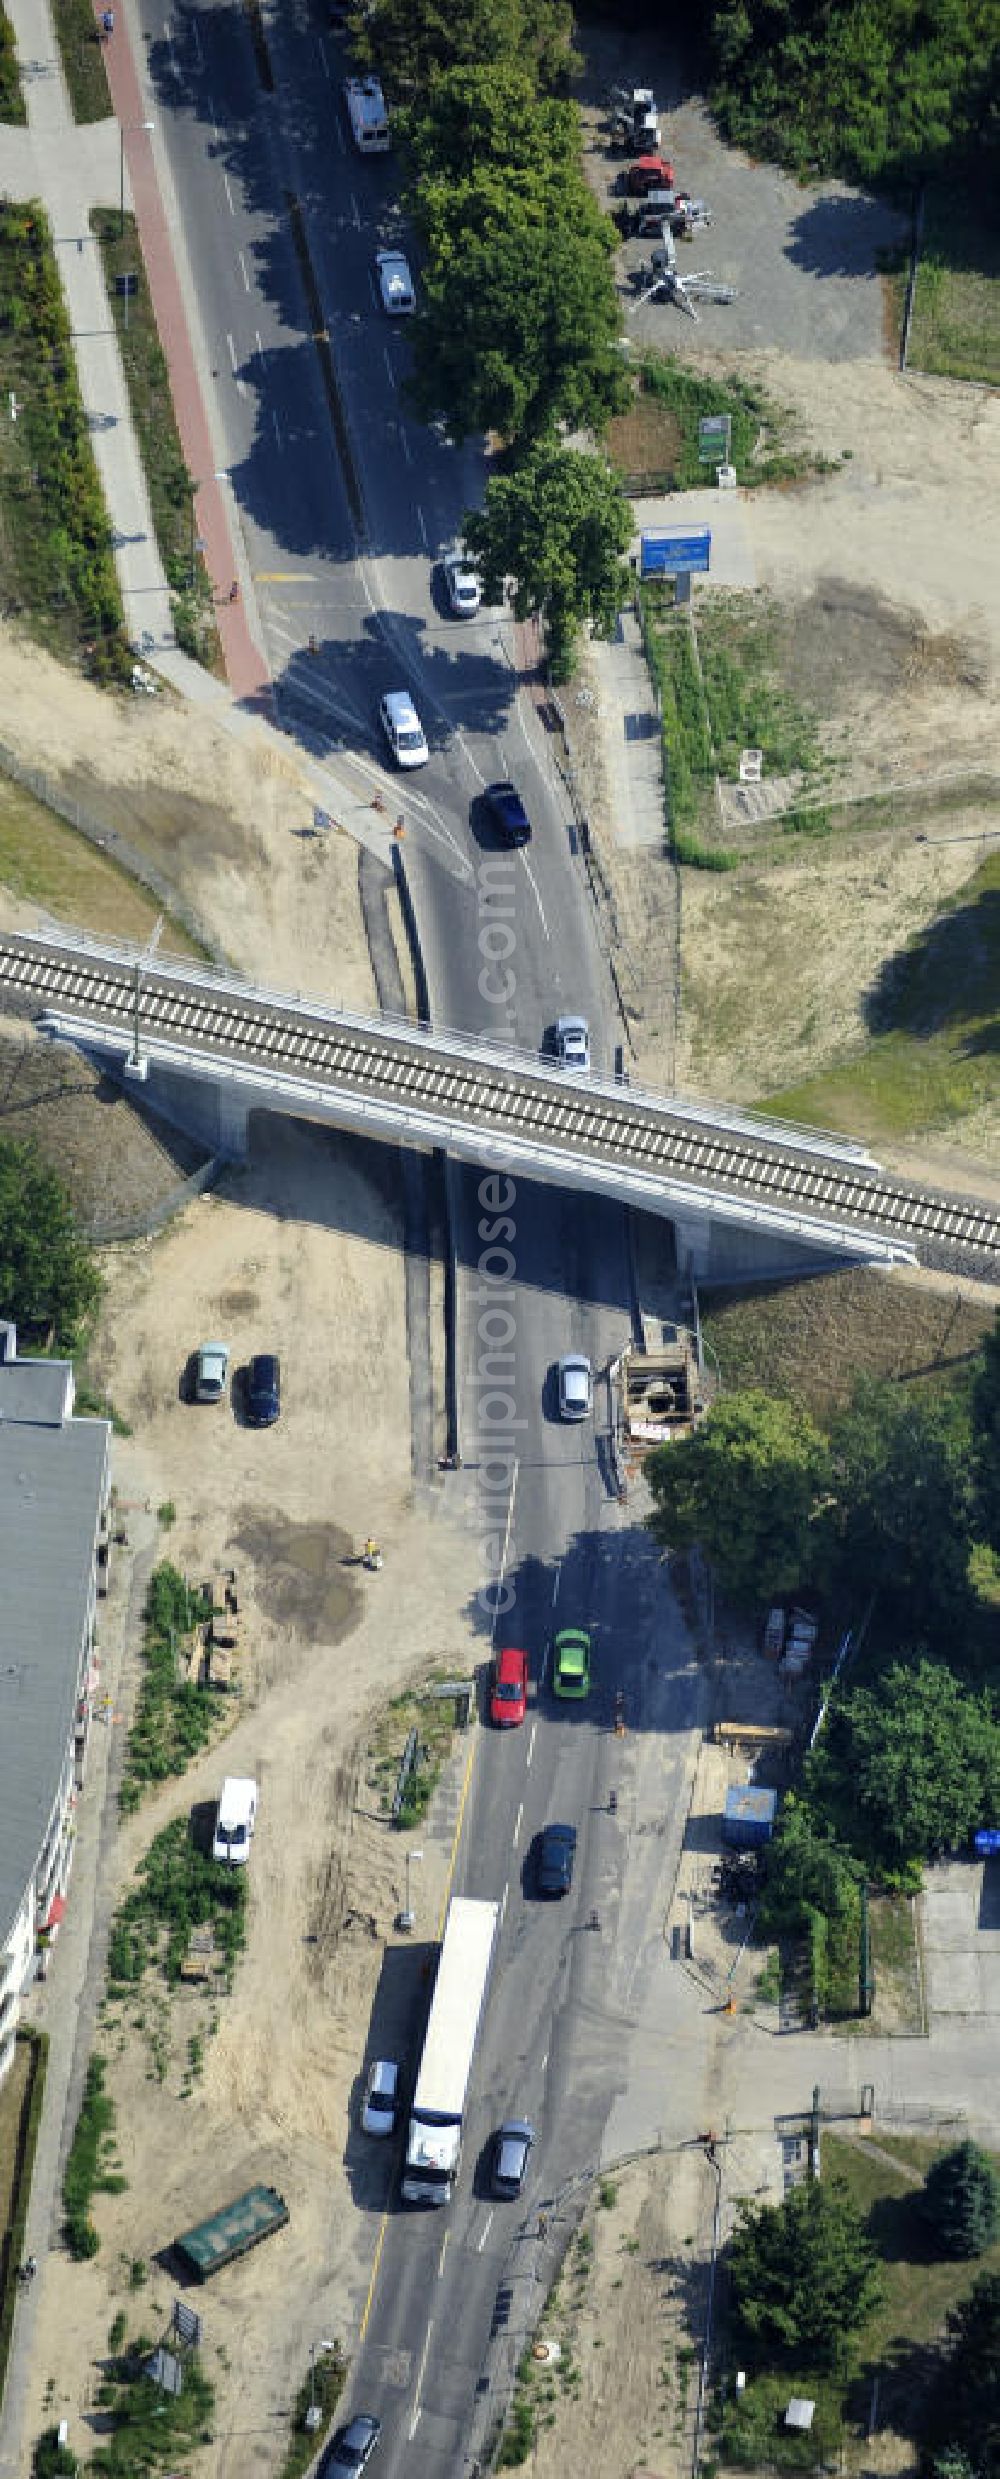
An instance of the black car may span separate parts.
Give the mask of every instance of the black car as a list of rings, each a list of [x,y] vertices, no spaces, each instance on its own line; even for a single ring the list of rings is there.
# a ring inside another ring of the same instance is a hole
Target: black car
[[[538,1853],[538,1890],[543,1896],[562,1897],[568,1893],[572,1883],[577,1837],[576,1827],[567,1824],[553,1823],[544,1828],[539,1838]]]
[[[486,788],[485,798],[492,819],[504,841],[514,847],[526,844],[531,838],[531,825],[521,797],[511,781],[496,782]]]
[[[355,2479],[364,2470],[378,2443],[381,2431],[381,2420],[369,2414],[358,2414],[342,2429],[334,2440],[321,2465],[321,2479]]]
[[[280,1417],[280,1363],[276,1354],[256,1354],[250,1362],[247,1385],[247,1417],[251,1425],[259,1426],[273,1425]]]

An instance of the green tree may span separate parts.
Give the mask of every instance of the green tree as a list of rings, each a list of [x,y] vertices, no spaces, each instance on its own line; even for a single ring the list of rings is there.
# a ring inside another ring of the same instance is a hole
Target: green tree
[[[896,1663],[880,1676],[876,1688],[858,1688],[831,1712],[824,1735],[806,1766],[806,1788],[810,1803],[832,1818],[843,1840],[875,1867],[890,1873],[963,1845],[975,1829],[1000,1813],[1000,1732],[988,1692],[970,1692],[946,1665],[923,1659],[912,1665]]]
[[[1000,2274],[984,2274],[947,2319],[950,2347],[931,2390],[925,2413],[925,2439],[931,2450],[947,2454],[953,2472],[958,2454],[966,2457],[978,2479],[996,2479],[1000,2469]]]
[[[735,2305],[745,2336],[763,2357],[776,2352],[790,2364],[841,2371],[850,2364],[854,2338],[881,2301],[882,2289],[874,2250],[858,2212],[842,2180],[812,2181],[792,2188],[778,2206],[741,2204],[739,2222],[731,2243],[730,2265]]]
[[[994,1332],[985,1339],[982,1367],[974,1390],[973,1411],[977,1496],[977,1523],[983,1537],[1000,1553],[1000,1313],[998,1309]]]
[[[1000,2183],[989,2155],[973,2142],[967,2139],[941,2156],[932,2165],[926,2177],[922,2201],[924,2214],[944,2254],[968,2258],[982,2253],[995,2242],[1000,2226]]]
[[[569,0],[464,0],[460,8],[450,0],[360,0],[353,13],[352,42],[358,61],[377,68],[394,98],[425,94],[436,78],[456,67],[527,62],[538,85],[551,91],[564,87],[581,65],[572,43],[573,15]]]
[[[47,1330],[62,1348],[71,1349],[99,1303],[102,1285],[95,1258],[78,1233],[69,1197],[57,1174],[44,1164],[31,1143],[0,1142],[0,1312],[29,1328]]]
[[[807,1414],[788,1401],[751,1389],[719,1398],[703,1425],[691,1436],[655,1451],[644,1467],[656,1504],[650,1527],[663,1546],[683,1551],[698,1542],[712,1563],[725,1592],[747,1607],[798,1585],[811,1566],[813,1523],[829,1477],[825,1441]]]
[[[629,391],[619,346],[619,315],[611,268],[614,230],[581,179],[514,184],[489,167],[479,168],[448,198],[440,190],[418,192],[417,215],[427,242],[420,311],[415,326],[410,398],[422,420],[443,419],[456,439],[491,430],[509,442],[541,436],[557,424],[601,430],[610,414],[625,405]]]
[[[862,1870],[860,1863],[837,1841],[832,1827],[802,1800],[791,1794],[784,1800],[768,1856],[767,1876],[758,1911],[758,1929],[764,1938],[800,1930],[811,1912],[831,1920],[857,1913]]]
[[[974,1458],[968,1404],[958,1395],[918,1395],[888,1384],[863,1381],[849,1405],[834,1421],[830,1437],[831,1489],[826,1528],[831,1547],[834,1579],[847,1596],[878,1594],[901,1630],[917,1632],[923,1642],[949,1648],[970,1598],[968,1571],[975,1507]]]
[[[631,574],[622,557],[633,531],[631,514],[616,477],[600,456],[571,450],[550,439],[531,450],[511,472],[488,482],[483,512],[468,512],[464,521],[465,542],[482,569],[487,600],[501,601],[507,579],[514,579],[514,614],[520,619],[536,614],[544,626],[549,662],[555,680],[567,677],[577,628],[588,620],[600,634],[609,635],[631,588]]]
[[[924,0],[919,10],[903,0],[781,0],[717,0],[710,14],[716,78],[714,100],[727,134],[738,142],[778,156],[801,170],[839,168],[862,178],[911,183],[970,150],[994,141],[1000,21],[996,0]]]

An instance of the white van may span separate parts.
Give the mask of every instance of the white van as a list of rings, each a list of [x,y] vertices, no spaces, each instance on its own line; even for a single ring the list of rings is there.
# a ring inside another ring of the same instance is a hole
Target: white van
[[[345,102],[355,147],[363,154],[388,152],[390,145],[390,132],[388,115],[380,82],[374,75],[362,77],[352,77],[345,80],[344,91]]]
[[[246,1865],[256,1818],[258,1795],[256,1780],[234,1777],[226,1777],[220,1798],[212,1851],[213,1859],[229,1865]]]

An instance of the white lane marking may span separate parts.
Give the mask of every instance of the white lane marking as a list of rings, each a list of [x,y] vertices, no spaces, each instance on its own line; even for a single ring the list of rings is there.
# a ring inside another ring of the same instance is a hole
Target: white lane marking
[[[492,1651],[494,1641],[499,1600],[505,1578],[505,1572],[510,1540],[519,1468],[519,1458],[515,1458],[512,1476],[502,1554],[497,1582],[497,1590],[493,1607],[490,1642]]]
[[[255,338],[258,356],[263,359],[264,350],[259,329],[255,330]]]
[[[187,17],[186,30],[191,34],[198,57],[199,66],[203,66],[204,58],[196,17],[192,14]]]
[[[487,777],[474,757],[463,732],[460,728],[456,728],[454,735],[456,741],[461,750],[466,762],[481,788],[485,788]]]
[[[548,2062],[548,2051],[546,2051],[540,2063],[540,2070],[544,2075]]]
[[[412,465],[412,452],[409,444],[405,427],[400,423],[399,428],[399,437],[404,459],[408,465]]]
[[[484,2249],[494,2216],[493,2210],[491,2210],[488,2215],[479,2240],[477,2243],[477,2251],[482,2252]]]
[[[527,1754],[527,1768],[530,1768],[533,1758],[537,1728],[537,1721],[532,1726],[529,1738]]]
[[[420,503],[415,503],[415,507],[418,524],[424,549],[428,549],[428,538],[425,520]]]
[[[500,1908],[500,1925],[503,1926],[509,1893],[509,1884],[505,1882]]]
[[[237,366],[237,356],[233,338],[231,333],[227,333],[227,341],[232,370],[235,376]]]
[[[338,114],[335,118],[334,124],[341,153],[346,155],[347,149],[344,131]]]
[[[523,1816],[523,1801],[519,1806],[512,1839],[512,1848],[516,1850],[518,1844]]]
[[[433,2330],[433,2318],[428,2326],[417,2379],[414,2414],[409,2429],[409,2437],[412,2442],[420,2417],[420,2393],[425,2372],[431,2337]]]
[[[351,197],[351,203],[352,219],[356,229],[361,230],[361,220],[359,204],[356,194],[352,191],[350,195]]]
[[[522,851],[522,858],[525,870],[534,895],[545,936],[548,940],[550,934],[538,887],[525,851]]]
[[[279,448],[283,448],[283,443],[281,431],[277,414],[272,406],[272,419],[276,440]]]
[[[553,1582],[552,1595],[552,1605],[555,1606],[559,1594],[561,1575],[561,1561],[556,1568]]]
[[[321,34],[318,38],[318,45],[324,73],[328,81],[332,83],[332,74],[327,55],[326,45]]]
[[[238,250],[238,261],[242,275],[246,292],[249,293],[251,289],[250,281],[243,252]]]
[[[443,2276],[445,2257],[447,2247],[450,2233],[446,2232],[444,2236],[440,2252],[438,2270],[438,2277],[440,2280]]]
[[[228,205],[231,214],[235,216],[235,209],[232,191],[228,176],[224,169],[222,177]]]
[[[390,387],[395,391],[396,381],[392,361],[388,346],[383,346],[383,355],[386,372]]]

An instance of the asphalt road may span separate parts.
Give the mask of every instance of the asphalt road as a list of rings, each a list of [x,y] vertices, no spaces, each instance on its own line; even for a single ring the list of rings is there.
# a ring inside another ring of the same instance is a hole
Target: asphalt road
[[[382,762],[374,711],[385,688],[410,686],[429,737],[432,759],[418,776],[377,778],[407,817],[407,865],[435,1021],[540,1047],[561,1011],[589,1017],[595,1066],[612,1068],[616,1023],[563,797],[537,718],[518,696],[510,623],[496,612],[458,623],[442,608],[432,564],[484,487],[483,457],[412,423],[405,410],[406,321],[388,321],[373,291],[374,249],[398,235],[394,158],[362,161],[350,148],[340,98],[344,53],[304,7],[271,13],[275,91],[263,92],[244,14],[224,4],[161,18],[142,0],[140,13],[213,376],[215,433],[233,488],[285,726],[373,775]],[[624,1847],[607,1801],[614,1688],[634,1667],[642,1591],[608,1480],[606,1390],[599,1382],[595,1419],[573,1429],[553,1417],[552,1363],[570,1347],[602,1366],[631,1325],[625,1217],[613,1205],[523,1186],[513,1208],[511,1377],[517,1462],[506,1562],[514,1597],[502,1631],[528,1648],[534,1685],[528,1724],[515,1734],[481,1733],[455,1884],[504,1903],[500,1948],[477,2060],[459,2196],[445,2214],[390,2210],[363,2344],[355,2358],[347,2406],[375,2408],[386,2424],[380,2467],[440,2473],[461,2467],[497,2317],[529,2329],[538,2267],[537,2210],[597,2161],[602,2130],[626,2069],[620,2021],[608,2011],[609,1931],[586,1923],[620,1916]],[[460,1174],[459,1238],[464,1507],[486,1543],[497,1527],[483,1469],[493,1438],[480,1430],[483,1209],[475,1174]],[[350,512],[286,201],[297,197],[327,327],[363,505],[363,547]],[[495,2206],[485,2197],[482,2158],[491,2131],[508,2113],[529,2115],[539,2135],[522,2204]],[[594,1631],[596,1683],[585,1705],[556,1705],[548,1679],[548,1647],[554,1621],[578,1618]],[[577,1823],[580,1837],[574,1889],[561,1904],[534,1900],[528,1864],[534,1834],[553,1817]],[[499,853],[479,797],[487,781],[511,773],[534,822],[530,846]],[[490,1623],[478,1611],[485,1662]]]

